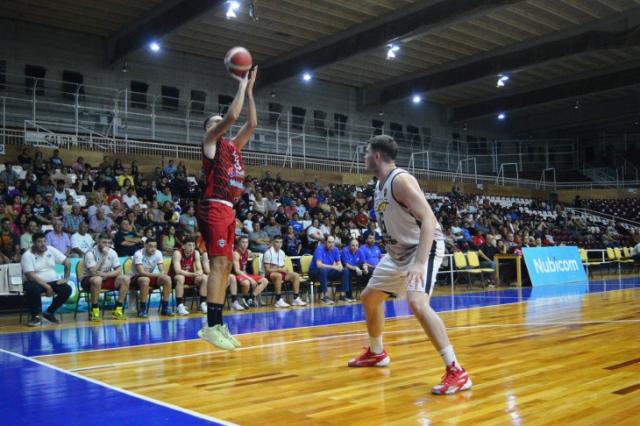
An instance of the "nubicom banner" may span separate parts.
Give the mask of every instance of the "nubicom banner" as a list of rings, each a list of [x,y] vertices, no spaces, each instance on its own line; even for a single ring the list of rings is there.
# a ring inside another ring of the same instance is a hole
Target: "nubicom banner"
[[[581,260],[579,254],[578,248],[574,246],[561,246],[559,247],[547,247],[523,248],[523,252],[525,263],[527,267],[532,286],[551,285],[569,283],[584,282],[588,280]]]

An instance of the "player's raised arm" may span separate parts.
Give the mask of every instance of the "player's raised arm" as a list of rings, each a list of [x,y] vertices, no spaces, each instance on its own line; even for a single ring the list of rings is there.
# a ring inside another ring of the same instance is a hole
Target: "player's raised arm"
[[[210,117],[205,123],[205,133],[203,139],[203,146],[205,154],[208,158],[214,158],[215,154],[215,149],[218,141],[229,129],[237,120],[243,108],[245,93],[249,81],[248,74],[243,78],[238,77],[239,83],[237,92],[233,101],[229,107],[227,114],[223,117],[217,116]]]
[[[256,65],[249,73],[246,91],[248,106],[248,113],[247,122],[242,127],[236,136],[233,140],[233,142],[240,151],[246,145],[257,126],[257,115],[255,103],[253,95],[253,91],[258,69]]]
[[[398,175],[393,184],[393,195],[397,201],[406,207],[412,215],[420,223],[420,235],[419,242],[414,262],[414,266],[423,269],[434,241],[434,232],[437,224],[437,220],[416,179],[407,173],[403,173]],[[415,277],[412,275],[413,267],[408,276],[408,282],[413,279],[422,281],[424,274],[420,271],[416,271]]]

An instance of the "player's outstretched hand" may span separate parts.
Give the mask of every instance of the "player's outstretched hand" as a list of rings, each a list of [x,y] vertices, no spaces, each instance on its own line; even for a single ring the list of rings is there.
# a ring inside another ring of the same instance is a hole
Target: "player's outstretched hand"
[[[258,67],[256,64],[249,72],[247,78],[248,76],[248,79],[247,92],[252,93],[253,88],[257,77]]]

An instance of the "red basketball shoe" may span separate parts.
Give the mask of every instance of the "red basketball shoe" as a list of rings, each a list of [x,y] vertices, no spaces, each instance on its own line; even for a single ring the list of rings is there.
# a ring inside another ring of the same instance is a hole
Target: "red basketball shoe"
[[[379,354],[375,354],[371,352],[369,347],[367,347],[360,356],[352,359],[348,362],[348,367],[382,367],[387,366],[390,362],[390,358],[385,350]]]
[[[442,379],[441,384],[437,385],[432,388],[432,393],[438,395],[448,395],[470,389],[472,385],[472,382],[467,373],[464,369],[452,363],[446,367],[446,372]]]

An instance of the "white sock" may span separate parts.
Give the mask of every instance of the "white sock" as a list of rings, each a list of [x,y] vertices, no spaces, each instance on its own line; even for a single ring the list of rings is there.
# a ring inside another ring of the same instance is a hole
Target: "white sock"
[[[380,336],[376,337],[369,336],[370,340],[370,351],[375,354],[379,354],[383,352],[383,338],[381,334]]]
[[[444,348],[439,352],[442,359],[445,364],[445,366],[450,366],[453,362],[457,366],[459,365],[457,360],[453,349],[451,345],[448,345],[448,346]]]

